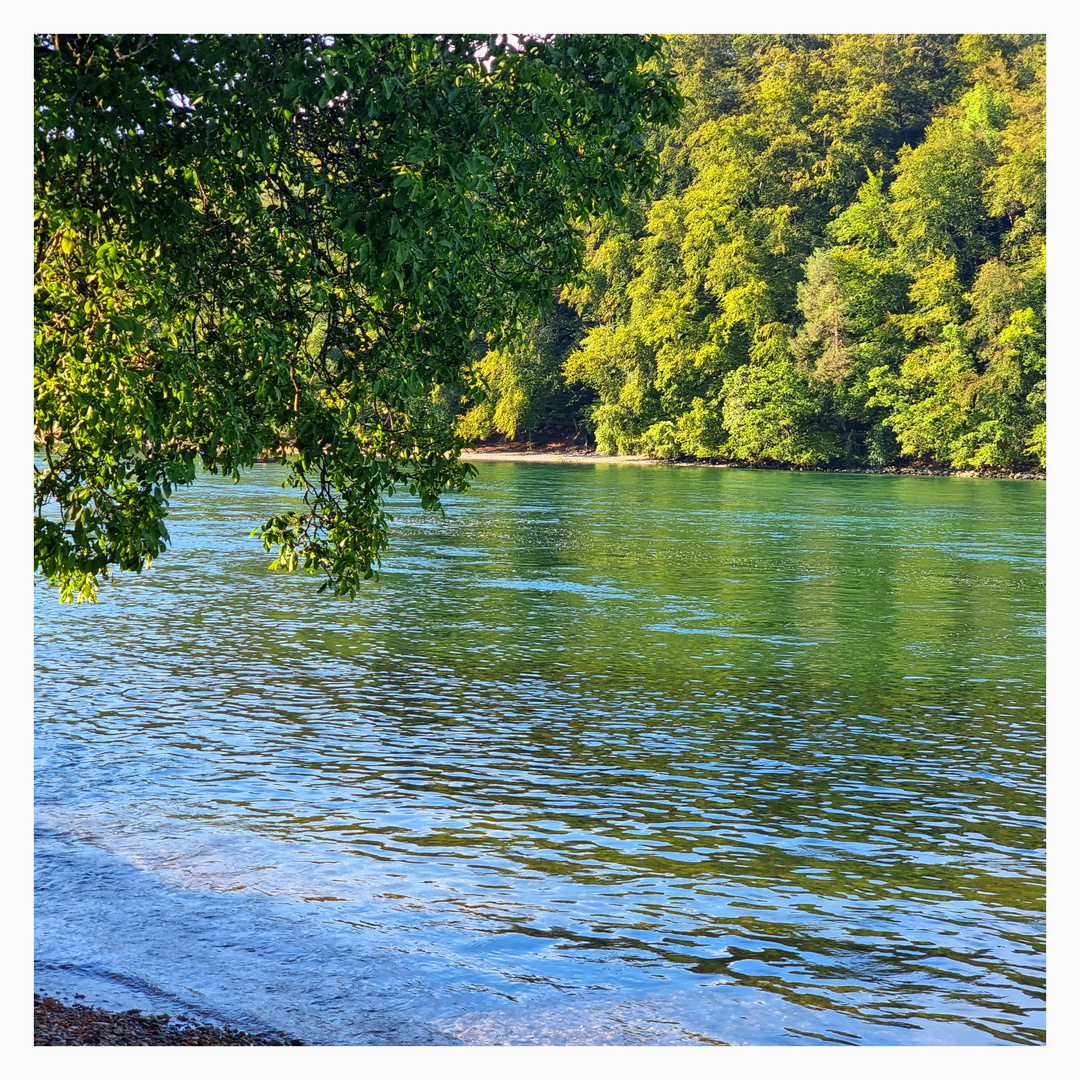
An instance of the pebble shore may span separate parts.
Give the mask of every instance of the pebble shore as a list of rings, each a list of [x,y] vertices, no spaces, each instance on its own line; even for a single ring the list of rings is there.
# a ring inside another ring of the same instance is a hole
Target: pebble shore
[[[67,1005],[53,998],[34,994],[34,1045],[98,1045],[136,1045],[275,1046],[304,1045],[299,1041],[279,1033],[247,1033],[228,1026],[222,1027],[197,1024],[181,1016],[173,1018],[166,1014],[145,1014],[137,1010],[116,1013],[80,1004]]]

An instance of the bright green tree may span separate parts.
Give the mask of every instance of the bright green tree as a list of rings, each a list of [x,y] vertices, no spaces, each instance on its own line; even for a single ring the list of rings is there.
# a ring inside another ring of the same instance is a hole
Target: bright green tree
[[[724,456],[802,463],[832,459],[881,465],[914,458],[967,467],[1014,467],[1045,459],[1045,41],[1035,35],[723,35],[674,37],[673,65],[689,98],[678,131],[653,134],[662,168],[657,197],[618,231],[600,226],[589,239],[586,286],[564,294],[581,315],[587,334],[564,368],[598,396],[589,413],[599,448],[667,456]]]
[[[824,464],[840,455],[840,443],[824,412],[825,403],[809,377],[795,368],[791,361],[780,359],[761,364],[743,365],[724,379],[723,422],[729,434],[728,453],[733,457],[754,462],[767,461],[801,464]]]
[[[812,426],[837,428],[828,452],[860,457],[872,432],[881,433],[880,409],[867,411],[866,372],[895,353],[900,333],[890,324],[885,297],[906,302],[906,286],[889,229],[894,220],[883,176],[907,141],[916,142],[935,114],[956,92],[961,79],[947,64],[958,38],[920,35],[753,35],[673,38],[674,65],[688,98],[681,129],[664,137],[659,198],[641,213],[634,235],[607,235],[589,248],[590,288],[567,297],[579,308],[588,333],[566,370],[592,387],[599,396],[591,414],[599,447],[700,456],[738,453],[751,442],[725,438],[725,387],[753,386],[754,412],[761,394],[796,386],[786,375],[793,361],[818,376],[798,389],[814,399]],[[851,238],[830,235],[837,218],[857,200],[863,220],[848,221]],[[745,365],[769,365],[769,373],[727,378]]]
[[[573,423],[577,396],[562,377],[562,364],[581,336],[580,319],[566,304],[559,303],[534,321],[517,340],[486,350],[471,372],[482,391],[482,400],[467,409],[458,426],[459,435],[471,443],[484,440],[495,432],[512,440],[523,434],[530,434],[547,425]]]

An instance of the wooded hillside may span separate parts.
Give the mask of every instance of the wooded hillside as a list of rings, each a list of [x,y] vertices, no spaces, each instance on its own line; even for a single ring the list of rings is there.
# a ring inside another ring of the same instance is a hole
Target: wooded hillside
[[[489,350],[476,365],[490,395],[460,406],[460,431],[476,441],[497,433],[513,438],[555,422],[584,424],[600,451],[795,464],[885,464],[922,461],[961,468],[1045,465],[1045,38],[1037,35],[723,35],[671,37],[668,57],[687,100],[678,130],[656,129],[650,136],[662,166],[658,187],[628,223],[593,222],[589,230],[586,280],[561,292],[556,309],[535,324],[525,344]]]

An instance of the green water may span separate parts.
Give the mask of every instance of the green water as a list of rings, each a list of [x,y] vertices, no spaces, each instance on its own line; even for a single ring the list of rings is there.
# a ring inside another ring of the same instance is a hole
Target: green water
[[[270,466],[235,486],[206,477],[176,503],[172,550],[150,574],[122,580],[96,609],[59,609],[41,585],[37,625],[38,981],[49,987],[120,987],[329,1042],[834,1042],[867,1044],[1041,1042],[1043,1034],[1045,487],[1035,482],[623,466],[484,463],[472,494],[449,498],[444,519],[401,506],[383,577],[355,602],[327,599],[308,578],[270,576],[247,530],[291,498]],[[194,942],[185,961],[161,957],[164,939]],[[246,965],[223,968],[220,957],[240,943]],[[117,925],[132,933],[144,944],[117,949]]]

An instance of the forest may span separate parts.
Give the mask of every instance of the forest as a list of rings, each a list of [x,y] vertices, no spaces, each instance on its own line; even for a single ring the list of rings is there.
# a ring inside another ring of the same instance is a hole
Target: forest
[[[644,136],[660,167],[657,186],[620,221],[599,217],[587,223],[585,275],[553,294],[553,303],[516,343],[489,347],[475,363],[471,386],[440,386],[432,399],[467,441],[515,439],[553,428],[580,432],[602,453],[799,466],[931,464],[967,469],[1045,467],[1045,38],[1040,35],[838,35],[679,35],[667,39],[668,61],[684,101],[678,126],[652,126]]]

